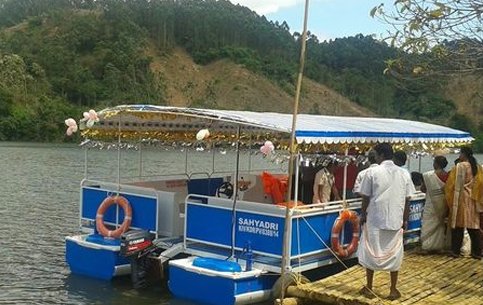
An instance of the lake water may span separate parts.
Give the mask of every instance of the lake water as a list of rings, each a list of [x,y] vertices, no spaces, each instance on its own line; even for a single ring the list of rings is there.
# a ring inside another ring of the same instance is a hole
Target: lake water
[[[79,276],[71,275],[64,259],[64,236],[78,233],[79,191],[79,184],[84,175],[84,151],[76,145],[59,145],[15,143],[0,143],[0,215],[0,304],[152,304],[187,305],[191,303],[170,299],[168,289],[162,284],[140,291],[133,290],[128,277],[120,278],[110,282],[101,281]],[[184,172],[185,154],[174,150],[166,151],[157,149],[143,151],[143,174],[155,175]],[[116,181],[117,177],[117,151],[91,150],[87,156],[94,166],[87,168],[88,178],[103,177]],[[232,170],[234,158],[228,154],[194,153],[188,161],[188,172],[211,171],[213,156],[217,165],[216,171]],[[138,175],[140,166],[138,151],[128,150],[121,153],[121,167],[125,176]],[[266,162],[255,156],[251,161],[252,168],[261,168],[266,166]],[[422,172],[431,168],[431,158],[423,158],[422,163]],[[241,168],[248,168],[248,155],[242,155]],[[418,160],[412,160],[410,170],[418,170]],[[268,166],[274,169],[286,166],[269,162]],[[483,155],[478,155],[478,161],[483,162]]]
[[[172,305],[191,304],[177,300],[170,300],[167,288],[161,284],[139,292],[132,289],[129,276],[109,282],[100,281],[80,276],[71,275],[64,259],[65,249],[64,236],[78,233],[79,193],[80,182],[84,176],[84,150],[75,145],[40,145],[21,143],[0,143],[0,174],[0,304],[168,304]],[[185,154],[178,151],[166,151],[158,149],[143,151],[143,172],[147,175],[155,175],[184,172]],[[94,166],[88,168],[88,177],[108,179],[117,182],[117,151],[91,150],[87,156]],[[212,153],[202,153],[192,152],[188,164],[188,172],[198,172],[211,171],[213,157]],[[121,153],[123,175],[131,176],[139,174],[139,151],[129,150]],[[214,155],[217,171],[232,170],[234,157],[218,153]],[[248,159],[245,155],[241,162],[242,166],[248,167]],[[256,168],[264,163],[255,159],[252,164]],[[279,169],[280,165],[268,164]]]

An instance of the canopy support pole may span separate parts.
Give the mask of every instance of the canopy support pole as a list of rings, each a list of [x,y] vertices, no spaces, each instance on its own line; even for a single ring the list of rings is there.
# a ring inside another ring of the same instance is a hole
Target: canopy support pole
[[[84,147],[84,179],[81,183],[81,189],[83,185],[83,182],[87,180],[88,176],[88,147],[86,144]],[[80,200],[79,211],[79,215],[82,215],[82,200]],[[82,228],[82,217],[79,217],[79,228]]]
[[[88,177],[88,148],[86,145],[84,148],[84,179],[87,179]]]
[[[118,125],[118,142],[117,165],[118,165],[117,172],[117,195],[119,195],[120,186],[121,178],[121,134],[121,124],[122,120],[121,118],[122,116],[120,112],[119,116]],[[115,205],[118,206],[120,205]]]
[[[185,174],[188,178],[188,180],[190,179],[190,175],[188,173],[188,154],[189,148],[187,145],[185,148]]]
[[[231,257],[235,257],[235,248],[236,242],[235,238],[236,228],[236,207],[238,192],[238,180],[239,174],[240,152],[240,138],[241,126],[239,125],[237,126],[236,143],[236,158],[235,179],[233,183],[234,192],[233,195],[232,218],[232,238],[231,253]]]
[[[142,142],[140,142],[139,145],[139,178],[141,178],[143,173],[143,157]]]
[[[117,156],[118,160],[117,161],[118,165],[117,178],[117,195],[118,197],[120,192],[121,176],[121,129],[122,117],[122,113],[119,114],[118,127],[118,152]],[[119,206],[120,205],[116,204],[116,228],[120,227],[119,226]]]
[[[296,163],[295,170],[295,174],[294,181],[295,179],[294,192],[294,199],[295,203],[294,207],[296,207],[298,203],[299,182],[299,173],[300,159],[300,155],[301,154],[297,153],[295,161]]]
[[[252,163],[251,165],[252,159],[251,160],[252,150],[252,136],[250,132],[249,139],[248,156],[248,173],[251,173],[252,167]]]
[[[343,204],[345,205],[347,197],[347,176],[348,162],[347,164],[348,157],[348,146],[345,150],[345,155],[346,159],[344,163],[344,168],[343,185]]]
[[[301,40],[301,44],[300,61],[296,87],[294,106],[293,112],[290,145],[289,174],[288,180],[287,199],[288,202],[291,200],[292,181],[292,177],[294,170],[294,159],[296,151],[296,147],[295,138],[297,118],[302,82],[305,60],[305,54],[307,34],[307,26],[308,14],[309,0],[305,0],[303,30]],[[285,285],[284,280],[286,272],[290,271],[290,248],[289,250],[291,227],[291,210],[287,203],[286,208],[283,241],[283,247],[281,267],[282,287]],[[285,291],[282,289],[281,297],[282,303],[285,296]]]

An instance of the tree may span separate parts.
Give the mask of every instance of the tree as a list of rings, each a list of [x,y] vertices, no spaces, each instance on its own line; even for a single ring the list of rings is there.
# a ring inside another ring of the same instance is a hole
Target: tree
[[[476,72],[483,71],[483,2],[479,0],[395,0],[393,10],[386,10],[382,3],[371,10],[371,16],[378,18],[391,25],[393,29],[386,39],[391,42],[391,46],[398,46],[408,54],[424,54],[425,56],[403,56],[397,60],[389,62],[389,68],[400,68],[404,65],[410,64],[409,70],[414,75],[430,74],[435,73],[446,74],[450,72]],[[409,57],[413,60],[408,61]]]
[[[22,57],[16,54],[6,54],[4,55],[0,54],[0,86],[4,86],[5,88],[9,88],[17,93],[27,95],[27,81],[33,78],[27,72],[26,65]]]

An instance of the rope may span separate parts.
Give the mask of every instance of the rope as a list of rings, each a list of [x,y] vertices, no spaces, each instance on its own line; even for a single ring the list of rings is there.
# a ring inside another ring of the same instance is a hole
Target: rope
[[[292,274],[294,277],[295,282],[297,286],[304,284],[302,280],[303,279],[301,274],[297,273],[292,273]]]

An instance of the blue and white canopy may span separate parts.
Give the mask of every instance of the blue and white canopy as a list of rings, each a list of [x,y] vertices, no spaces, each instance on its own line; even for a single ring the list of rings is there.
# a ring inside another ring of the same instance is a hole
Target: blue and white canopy
[[[221,134],[225,137],[234,135],[239,126],[243,134],[256,134],[261,141],[261,135],[277,136],[285,139],[290,136],[292,123],[292,114],[285,114],[279,113],[200,109],[145,105],[124,105],[105,109],[99,112],[100,122],[84,132],[84,136],[89,138],[117,136],[120,129],[122,137],[160,138],[164,135],[168,137],[176,133],[195,138],[196,132],[203,128],[208,128],[212,134]],[[299,144],[374,143],[378,142],[397,143],[437,143],[460,144],[470,142],[474,140],[469,133],[438,125],[406,120],[362,117],[351,117],[299,114],[297,118],[296,139]]]

